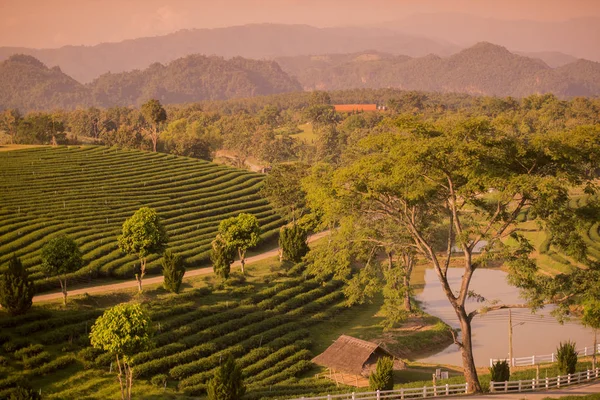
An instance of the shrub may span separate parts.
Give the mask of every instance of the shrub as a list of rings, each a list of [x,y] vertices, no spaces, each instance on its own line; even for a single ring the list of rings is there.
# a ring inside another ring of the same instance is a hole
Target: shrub
[[[495,382],[504,382],[509,380],[510,376],[510,368],[508,362],[505,360],[495,362],[489,369],[491,376],[491,380]]]
[[[166,385],[168,377],[166,374],[158,374],[160,375],[155,375],[155,376],[151,378],[151,384],[157,387],[163,387]]]
[[[14,356],[17,358],[23,359],[34,356],[42,352],[44,349],[43,345],[39,344],[33,344],[28,346],[14,352]]]
[[[33,356],[24,358],[23,361],[23,365],[25,369],[29,369],[36,368],[44,364],[45,364],[51,360],[51,354],[45,351]]]
[[[245,387],[242,380],[242,374],[240,369],[236,364],[234,359],[230,354],[216,372],[215,375],[208,385],[207,391],[209,400],[238,400],[245,394]]]
[[[9,314],[13,316],[23,314],[31,307],[34,293],[34,287],[32,281],[30,281],[27,270],[23,266],[20,259],[13,255],[9,262],[7,271],[0,276],[0,304],[8,310]]]
[[[222,279],[224,280],[228,278],[230,273],[230,267],[233,262],[235,258],[235,249],[227,245],[219,234],[212,243],[212,250],[210,254],[210,259],[213,264],[214,273]]]
[[[7,399],[11,400],[40,400],[41,398],[40,393],[28,387],[19,386],[13,390],[9,398]]]
[[[181,256],[174,254],[169,250],[167,250],[164,255],[162,262],[164,280],[163,287],[167,290],[173,293],[179,293],[180,288],[185,272],[185,268]]]
[[[279,245],[282,250],[283,259],[299,263],[309,250],[308,243],[307,245],[308,232],[299,225],[294,225],[290,227],[282,227],[280,231]]]
[[[0,366],[6,366],[8,363],[8,359],[4,356],[0,356]]]
[[[576,371],[577,357],[578,353],[575,349],[575,342],[568,341],[564,343],[560,342],[559,346],[557,349],[557,361],[559,370],[561,374],[572,374]]]
[[[375,390],[389,390],[393,389],[393,360],[388,357],[383,357],[377,360],[376,370],[369,376],[369,385],[370,389]]]

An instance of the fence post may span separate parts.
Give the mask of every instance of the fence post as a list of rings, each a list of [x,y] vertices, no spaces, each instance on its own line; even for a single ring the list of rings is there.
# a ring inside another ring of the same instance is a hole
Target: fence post
[[[469,389],[469,384],[467,381],[465,384],[465,393],[468,393]]]
[[[495,389],[494,385],[494,381],[490,381],[490,392],[493,393],[494,393]]]
[[[404,400],[404,388],[401,388],[400,391],[401,400]]]
[[[547,376],[545,379],[545,388],[548,389],[549,387],[549,379]]]
[[[532,358],[532,365],[535,365],[536,363],[535,359],[535,355],[533,355]]]
[[[590,371],[589,368],[586,372],[586,380],[590,380]]]
[[[377,400],[380,400],[380,392],[379,388],[376,392],[376,396]]]
[[[536,380],[534,379],[532,379],[532,390],[535,390],[536,388]]]
[[[571,383],[571,374],[568,374],[567,379],[567,384],[570,385]]]
[[[518,382],[518,392],[521,392],[522,388],[522,382],[520,379]]]
[[[585,356],[589,355],[587,353],[587,347],[588,346],[584,347],[584,356]]]
[[[557,388],[560,388],[561,378],[561,377],[559,374],[557,377]]]
[[[355,392],[352,392],[352,400],[355,400]]]
[[[493,367],[493,359],[490,359],[490,367]]]
[[[427,396],[427,386],[424,386],[423,389],[423,398],[426,398]]]
[[[505,383],[505,392],[508,392],[508,381],[503,382]]]
[[[449,393],[449,385],[447,382],[445,386],[446,388],[446,394],[448,397]]]
[[[513,366],[514,368],[515,364],[515,359],[514,356],[511,360],[511,366]]]
[[[553,352],[551,355],[551,362],[555,362],[555,356]]]

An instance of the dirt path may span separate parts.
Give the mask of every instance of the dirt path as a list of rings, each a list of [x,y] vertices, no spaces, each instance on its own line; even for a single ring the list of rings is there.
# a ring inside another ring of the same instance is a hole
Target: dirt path
[[[134,280],[124,282],[104,285],[92,286],[68,291],[68,296],[80,295],[85,293],[92,294],[115,291],[137,287],[137,282]],[[258,261],[277,256],[278,250],[277,248],[246,258],[246,264],[251,264]],[[62,292],[54,292],[33,297],[33,302],[36,303],[58,299],[62,299]],[[213,270],[212,266],[203,268],[186,271],[184,279],[197,276],[212,274]],[[160,284],[164,280],[163,276],[157,276],[155,277],[147,278],[143,280],[143,285]],[[329,231],[325,231],[309,236],[308,243],[313,242],[327,235]],[[232,267],[239,267],[241,262],[237,261],[232,264]]]
[[[574,386],[563,389],[542,391],[533,393],[531,392],[516,393],[510,394],[495,394],[471,396],[452,397],[453,399],[484,400],[519,400],[523,399],[530,400],[541,400],[547,398],[559,398],[563,396],[583,396],[598,393],[600,393],[600,382],[591,384]]]

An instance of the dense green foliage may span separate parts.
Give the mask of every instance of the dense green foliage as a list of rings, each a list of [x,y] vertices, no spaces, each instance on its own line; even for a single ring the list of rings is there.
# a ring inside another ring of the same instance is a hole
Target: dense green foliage
[[[152,207],[159,214],[169,235],[169,249],[182,257],[187,266],[197,266],[208,261],[211,241],[215,238],[220,221],[243,212],[251,213],[257,217],[262,228],[264,239],[276,235],[284,221],[259,194],[264,176],[193,159],[124,149],[88,146],[79,148],[40,148],[0,153],[0,173],[2,177],[0,192],[0,214],[4,220],[0,230],[0,264],[5,265],[14,254],[21,259],[39,291],[59,288],[57,278],[46,279],[41,269],[40,255],[42,246],[49,240],[63,234],[69,235],[78,244],[85,265],[75,272],[65,275],[70,282],[87,283],[97,277],[133,278],[131,268],[137,257],[123,254],[118,246],[117,236],[121,234],[123,222],[142,206]],[[160,257],[156,254],[150,254],[147,266],[148,273],[161,274]]]
[[[243,384],[242,372],[231,355],[227,355],[218,369],[217,369],[213,378],[209,383],[207,388],[208,400],[240,400],[245,393],[246,389],[244,383]]]
[[[7,310],[12,316],[23,314],[32,306],[32,299],[35,293],[34,288],[27,271],[23,266],[20,259],[13,255],[8,264],[8,269],[0,275],[0,305]]]
[[[394,363],[392,358],[388,357],[382,357],[377,360],[376,368],[374,372],[369,375],[369,386],[371,390],[389,390],[393,389],[394,384],[393,379],[393,369]]]
[[[559,370],[561,374],[573,374],[576,370],[578,359],[578,354],[576,350],[576,343],[569,341],[565,342],[561,342],[558,347],[556,351],[556,355],[557,363]]]
[[[41,269],[46,278],[57,277],[59,281],[63,295],[63,299],[65,306],[67,301],[67,275],[77,271],[84,263],[81,252],[77,244],[71,237],[61,234],[51,239],[45,244],[41,250],[40,257],[42,262]]]
[[[295,224],[290,226],[285,226],[281,228],[279,238],[279,246],[282,252],[282,258],[296,263],[300,262],[304,256],[308,253],[309,249],[307,242],[308,236],[308,232],[300,225]]]
[[[154,209],[147,207],[142,207],[123,223],[122,235],[118,237],[118,241],[119,247],[123,252],[136,255],[139,259],[140,263],[139,267],[134,268],[135,277],[138,283],[140,293],[142,289],[142,280],[146,272],[146,268],[147,258],[150,254],[162,252],[168,241],[168,236],[164,227],[157,213]]]
[[[225,247],[231,248],[236,250],[240,259],[242,273],[244,273],[245,257],[246,251],[251,248],[256,246],[259,242],[260,238],[260,226],[257,218],[253,215],[245,213],[241,213],[237,216],[226,219],[220,222],[219,227],[219,236]]]
[[[491,381],[496,382],[502,382],[510,380],[510,366],[506,360],[502,360],[496,362],[489,368],[491,377]]]
[[[139,304],[128,304],[124,303],[115,306],[107,310],[99,317],[91,328],[90,341],[92,347],[103,350],[116,357],[122,400],[131,400],[134,374],[132,369],[131,358],[136,353],[146,350],[152,346],[151,337],[152,330],[150,318]]]
[[[182,259],[179,255],[175,254],[169,250],[166,250],[163,256],[162,262],[163,276],[164,278],[163,287],[170,292],[175,293],[179,293],[180,288],[185,272],[185,267]]]
[[[213,241],[210,255],[210,259],[213,265],[214,274],[225,280],[229,278],[231,265],[235,258],[235,248],[227,245],[219,234]]]

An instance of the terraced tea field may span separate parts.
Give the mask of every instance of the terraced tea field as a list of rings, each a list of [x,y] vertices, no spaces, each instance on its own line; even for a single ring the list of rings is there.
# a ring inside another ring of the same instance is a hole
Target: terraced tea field
[[[153,391],[162,395],[153,398],[183,398],[205,394],[207,382],[211,379],[223,356],[233,354],[242,368],[250,399],[277,397],[336,390],[335,382],[301,376],[313,368],[308,328],[335,317],[347,309],[339,281],[320,281],[302,276],[303,265],[299,264],[285,273],[277,272],[220,289],[213,277],[209,286],[187,289],[179,295],[165,294],[159,289],[150,289],[143,298],[137,297],[149,311],[155,328],[154,349],[134,355],[133,362],[136,379],[133,391],[147,398]],[[88,333],[95,319],[102,313],[102,309],[89,305],[101,301],[111,301],[111,295],[105,295],[106,299],[89,297],[71,300],[70,310],[55,310],[48,306],[37,306],[26,315],[11,318],[0,312],[0,398],[6,397],[19,382],[28,382],[37,392],[40,388],[48,399],[114,398],[118,397],[118,383],[110,370],[113,356],[90,347]]]
[[[201,160],[164,154],[95,146],[77,147],[41,147],[0,153],[0,265],[5,265],[13,253],[20,257],[40,291],[59,288],[57,281],[44,279],[41,273],[39,256],[42,246],[51,238],[65,233],[78,242],[85,262],[84,268],[69,276],[70,282],[87,282],[99,277],[133,278],[133,267],[137,258],[123,254],[118,248],[117,241],[123,222],[142,206],[149,206],[156,209],[166,226],[169,236],[169,247],[184,258],[190,266],[195,266],[207,260],[210,243],[221,220],[244,211],[256,215],[260,222],[264,239],[274,235],[283,222],[281,218],[258,193],[262,183],[262,175],[218,165]],[[149,257],[149,272],[158,272],[160,268],[158,256]]]

